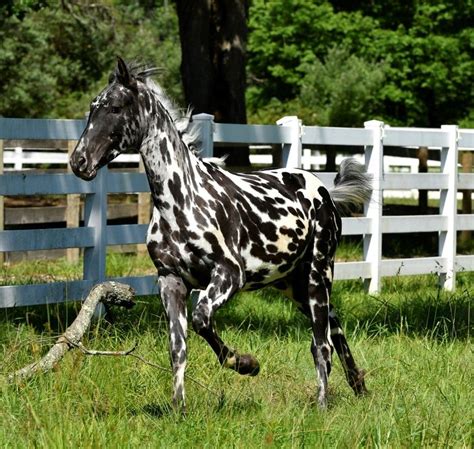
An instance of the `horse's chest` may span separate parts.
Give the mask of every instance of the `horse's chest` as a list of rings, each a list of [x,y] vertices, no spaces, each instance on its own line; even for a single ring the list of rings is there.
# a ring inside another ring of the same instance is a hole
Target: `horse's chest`
[[[153,217],[148,229],[147,240],[147,245],[149,253],[160,274],[168,272],[172,272],[179,275],[195,288],[207,285],[209,281],[213,262],[213,256],[212,249],[207,241],[203,236],[203,232],[196,228],[192,227],[178,227],[160,217],[158,213],[154,213]]]

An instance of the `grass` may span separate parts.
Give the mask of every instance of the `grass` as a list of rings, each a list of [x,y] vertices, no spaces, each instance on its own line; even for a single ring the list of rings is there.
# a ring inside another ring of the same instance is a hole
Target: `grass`
[[[261,373],[254,378],[244,377],[219,367],[214,355],[206,343],[190,329],[187,392],[188,414],[183,418],[170,409],[171,375],[131,358],[88,357],[76,351],[70,352],[55,371],[16,385],[1,385],[0,410],[0,446],[8,448],[121,447],[177,448],[344,447],[472,447],[474,364],[470,315],[474,280],[474,273],[460,273],[457,293],[446,293],[437,289],[435,275],[384,279],[383,294],[377,297],[367,295],[358,281],[335,283],[333,298],[343,320],[351,347],[360,366],[367,370],[368,397],[355,398],[345,381],[340,364],[336,359],[330,381],[330,407],[322,413],[315,404],[316,375],[309,348],[310,335],[308,322],[273,290],[239,295],[218,313],[216,319],[222,338],[241,351],[254,353],[261,363]],[[1,373],[6,374],[40,357],[74,318],[78,304],[62,304],[46,307],[2,310],[0,320]],[[97,322],[88,334],[85,345],[97,349],[125,349],[138,342],[137,353],[157,364],[168,368],[167,325],[159,300],[142,297],[134,310],[115,312],[115,324]],[[110,255],[110,275],[119,275],[148,268],[147,262],[118,255]],[[74,277],[80,268],[49,265],[48,272],[57,277]],[[28,272],[26,264],[22,267],[10,267],[19,279],[23,276],[42,277],[40,265]]]

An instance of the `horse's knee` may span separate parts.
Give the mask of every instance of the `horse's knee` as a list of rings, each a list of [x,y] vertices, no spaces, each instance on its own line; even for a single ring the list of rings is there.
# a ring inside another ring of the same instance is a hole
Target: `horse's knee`
[[[201,303],[197,305],[192,314],[192,323],[194,331],[201,336],[210,326],[210,316],[208,308]]]

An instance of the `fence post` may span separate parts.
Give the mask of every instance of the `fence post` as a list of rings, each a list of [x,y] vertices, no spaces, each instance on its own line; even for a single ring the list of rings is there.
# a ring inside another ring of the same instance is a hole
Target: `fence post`
[[[456,274],[455,264],[456,256],[456,226],[457,204],[457,190],[458,172],[457,168],[458,160],[458,125],[442,125],[441,129],[448,134],[448,147],[441,147],[441,172],[447,175],[448,179],[448,188],[440,190],[440,215],[445,216],[447,220],[447,230],[439,232],[439,255],[445,259],[446,263],[443,272],[440,276],[440,283],[444,289],[451,291],[455,290]]]
[[[463,151],[461,155],[462,173],[472,173],[473,159],[473,151]],[[462,214],[472,214],[472,195],[473,190],[462,190]],[[460,236],[460,243],[467,243],[471,241],[473,235],[472,230],[462,230]]]
[[[94,247],[85,248],[84,253],[84,267],[83,271],[85,280],[91,280],[94,284],[99,283],[104,281],[106,277],[106,248],[107,204],[107,178],[108,168],[104,167],[97,172],[96,178],[93,182],[95,183],[95,193],[86,195],[84,207],[84,226],[95,228]]]
[[[21,147],[15,147],[14,150],[15,155],[14,170],[15,170],[19,171],[23,169],[23,148]]]
[[[201,149],[200,156],[203,158],[208,158],[213,157],[214,152],[213,151],[213,124],[214,116],[210,114],[200,113],[192,117],[193,121],[195,121],[198,126],[200,131],[201,141]]]
[[[151,194],[148,192],[142,192],[138,194],[138,224],[149,224],[151,220]],[[145,244],[137,244],[137,254],[143,255],[147,253],[147,248]],[[144,164],[142,159],[140,156],[139,165],[139,172],[141,173],[145,172]]]
[[[380,292],[381,286],[382,233],[382,220],[383,198],[382,184],[383,178],[383,134],[384,122],[373,120],[364,123],[364,128],[372,130],[372,144],[365,146],[365,155],[366,169],[372,176],[372,186],[373,188],[370,200],[365,206],[365,215],[371,219],[371,234],[365,234],[363,239],[364,255],[364,260],[370,262],[371,270],[371,276],[370,280],[366,280],[366,286],[369,292],[374,294]]]
[[[66,225],[68,228],[73,227],[79,227],[80,219],[80,194],[67,194],[66,217]],[[79,259],[79,248],[68,248],[66,254],[68,262],[77,262]],[[68,155],[68,159],[69,159],[76,145],[77,141],[72,140],[68,140],[67,143]],[[68,166],[67,168],[68,172],[73,172],[68,162]]]
[[[308,148],[305,148],[303,151],[303,157],[302,168],[306,170],[311,170],[311,164],[312,150]]]
[[[282,156],[281,158],[282,166],[288,168],[301,168],[302,146],[302,139],[301,137],[302,123],[297,116],[286,116],[276,121],[277,125],[290,127],[292,128],[291,135],[291,142],[282,144]]]

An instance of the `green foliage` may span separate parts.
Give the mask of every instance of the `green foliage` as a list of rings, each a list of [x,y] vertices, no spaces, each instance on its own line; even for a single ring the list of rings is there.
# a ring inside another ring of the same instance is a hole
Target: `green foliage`
[[[440,0],[380,3],[368,1],[355,2],[299,0],[295,2],[282,0],[255,0],[250,11],[249,63],[248,67],[250,84],[247,95],[251,121],[267,117],[273,120],[272,109],[280,113],[280,104],[285,115],[294,114],[312,119],[309,123],[360,126],[361,121],[379,117],[392,124],[431,126],[466,121],[474,108],[474,4],[469,1]],[[329,82],[324,77],[336,69],[327,58],[334,48],[346,54],[357,67],[347,62],[333,81]],[[318,99],[309,97],[310,93],[319,95]],[[323,77],[318,79],[311,71]],[[337,92],[338,98],[330,99]],[[369,96],[362,101],[362,94]]]
[[[172,7],[155,7],[147,16],[139,3],[127,2],[98,3],[91,5],[87,2],[64,2],[47,5],[41,2],[29,2],[33,6],[27,7],[19,0],[10,2],[11,6],[0,30],[0,72],[2,74],[0,116],[70,118],[83,116],[92,97],[105,85],[117,55],[133,59],[166,66],[161,82],[173,94],[179,97],[181,93],[179,81],[179,41],[176,15]]]
[[[20,21],[15,15],[9,18],[0,32],[4,44],[0,53],[0,68],[4,82],[0,88],[0,94],[3,99],[0,114],[10,116],[57,116],[70,93],[74,91],[77,98],[91,83],[98,80],[101,75],[101,68],[107,60],[112,58],[111,50],[107,51],[113,32],[103,21],[82,20],[59,7],[41,8],[38,12],[31,11]]]
[[[380,93],[385,114],[393,124],[425,126],[439,126],[444,123],[456,123],[466,116],[473,107],[472,95],[474,87],[472,80],[474,75],[474,63],[471,56],[474,46],[470,47],[467,43],[472,39],[473,30],[465,29],[457,35],[444,36],[429,33],[428,28],[415,27],[410,30],[399,28],[394,31],[378,29],[374,33],[374,46],[366,50],[373,58],[377,57],[385,63],[387,81]]]
[[[296,114],[309,124],[359,126],[365,120],[379,118],[393,125],[420,126],[437,126],[447,123],[459,123],[463,126],[474,126],[474,3],[470,0],[418,0],[386,2],[335,0],[252,0],[249,20],[247,108],[250,122],[273,123],[283,115]],[[179,103],[183,100],[179,69],[180,47],[177,16],[173,2],[111,0],[93,3],[83,0],[54,2],[45,0],[8,0],[0,5],[0,70],[2,81],[0,85],[0,115],[32,117],[82,117],[92,96],[104,85],[118,55],[164,67],[159,81]]]
[[[324,61],[316,59],[311,63],[306,63],[302,67],[306,74],[302,82],[299,98],[302,105],[308,105],[312,115],[300,115],[305,123],[317,123],[324,126],[362,126],[367,117],[374,117],[378,106],[374,100],[384,81],[384,67],[380,64],[369,64],[364,59],[349,53],[347,49],[332,48],[328,53]]]
[[[37,11],[44,7],[48,5],[48,0],[4,0],[0,6],[0,25],[3,25],[3,23],[7,18],[14,17],[19,18],[17,19],[22,20],[28,12]]]
[[[380,105],[377,101],[378,92],[382,88],[385,75],[383,64],[371,64],[356,55],[350,54],[347,49],[333,47],[322,61],[313,55],[312,60],[301,64],[301,70],[304,74],[299,81],[300,89],[299,95],[295,99],[283,101],[274,97],[266,104],[256,110],[252,115],[252,121],[256,123],[273,123],[284,115],[297,111],[298,117],[308,124],[316,123],[322,126],[362,126],[368,117],[376,118]]]
[[[294,98],[299,92],[307,63],[313,62],[315,58],[323,59],[336,42],[342,47],[351,48],[361,45],[365,35],[373,26],[373,21],[357,13],[352,15],[344,13],[335,15],[329,2],[316,2],[309,0],[255,0],[252,5],[250,12],[249,26],[250,30],[248,49],[249,55],[248,67],[251,83],[248,90],[248,98],[251,106],[261,106],[274,97],[284,100]]]

